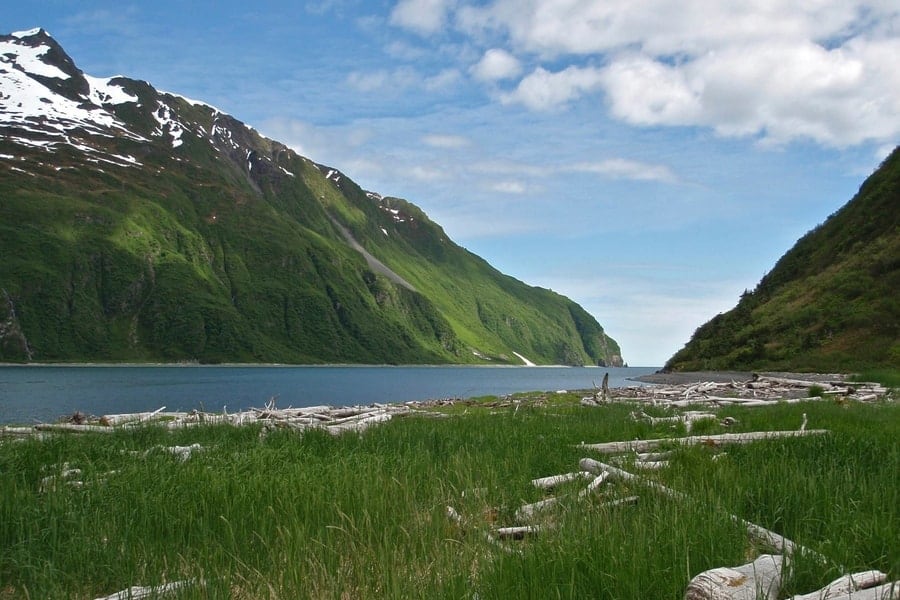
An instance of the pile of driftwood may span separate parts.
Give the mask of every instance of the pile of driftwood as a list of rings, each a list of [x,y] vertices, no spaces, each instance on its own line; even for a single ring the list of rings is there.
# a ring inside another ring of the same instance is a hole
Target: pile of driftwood
[[[771,548],[779,554],[764,554],[749,563],[735,567],[721,567],[701,572],[689,582],[684,596],[685,600],[775,600],[780,597],[783,576],[790,572],[793,557],[802,554],[826,565],[829,561],[825,556],[794,542],[775,532],[730,514],[731,519],[745,527],[750,538]],[[730,444],[743,444],[768,439],[828,434],[827,430],[805,430],[806,420],[805,415],[801,430],[736,433],[663,439],[583,444],[579,446],[603,454],[633,453],[635,467],[647,468],[647,464],[665,466],[665,454],[655,453],[640,454],[664,444],[687,445],[701,444],[716,447]],[[807,594],[791,596],[790,600],[900,600],[900,581],[887,583],[887,575],[879,571],[866,571],[844,575],[819,590]],[[580,460],[581,471],[642,485],[650,490],[681,501],[690,501],[686,495],[654,481],[648,480],[617,467],[589,458]]]
[[[207,424],[229,424],[233,425],[262,424],[266,430],[285,428],[301,431],[312,429],[319,429],[335,435],[350,431],[360,432],[375,424],[387,421],[394,417],[416,413],[431,416],[444,416],[440,413],[425,411],[414,402],[403,404],[377,404],[347,407],[317,406],[298,408],[276,408],[275,399],[271,399],[264,408],[256,408],[234,413],[210,413],[193,410],[189,412],[166,412],[164,406],[152,412],[110,414],[99,417],[90,417],[78,412],[59,423],[40,423],[29,426],[0,426],[0,437],[31,436],[62,432],[79,432],[110,433],[121,429],[150,424],[175,429]]]
[[[631,402],[674,407],[705,406],[709,407],[735,405],[751,407],[773,405],[781,402],[792,403],[821,399],[842,399],[869,402],[884,398],[890,390],[876,383],[847,382],[837,375],[821,377],[809,380],[766,375],[754,375],[751,379],[744,381],[715,382],[711,381],[688,384],[637,386],[609,389],[605,378],[602,386],[591,395],[581,398],[582,405],[593,406],[611,402]]]
[[[721,567],[701,572],[690,581],[684,595],[685,600],[775,600],[781,597],[783,576],[790,573],[793,557],[802,554],[824,565],[830,563],[826,557],[773,531],[734,515],[729,515],[730,519],[744,527],[750,539],[774,550],[775,554],[762,554],[750,563],[734,567]],[[580,444],[582,448],[606,455],[614,455],[612,462],[626,454],[636,468],[645,468],[648,462],[663,466],[667,453],[645,452],[665,443],[680,446],[696,444],[715,446],[750,443],[758,440],[828,434],[827,430],[766,431],[649,440]],[[581,458],[578,471],[533,479],[531,484],[549,493],[559,486],[582,480],[588,484],[568,496],[580,502],[601,492],[601,487],[617,481],[630,483],[630,491],[643,487],[648,491],[686,502],[691,501],[687,495],[613,465],[590,458]],[[542,535],[557,527],[552,511],[566,495],[551,495],[539,501],[521,506],[515,513],[516,525],[486,528],[472,519],[466,519],[452,506],[446,506],[447,517],[459,528],[480,529],[487,540],[507,553],[521,553],[520,549],[509,544],[531,536]],[[790,600],[900,600],[900,580],[888,583],[886,574],[873,570],[844,575],[821,589],[807,594],[791,596]],[[616,498],[609,497],[599,505],[605,509],[637,503],[640,497],[634,495]]]

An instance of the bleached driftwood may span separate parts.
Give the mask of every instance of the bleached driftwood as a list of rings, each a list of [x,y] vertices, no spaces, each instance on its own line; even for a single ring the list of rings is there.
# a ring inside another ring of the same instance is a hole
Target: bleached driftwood
[[[662,452],[655,452],[639,453],[635,453],[635,459],[640,461],[649,462],[667,460],[672,456],[672,451],[666,451]]]
[[[178,458],[183,462],[188,460],[193,453],[201,452],[205,449],[198,443],[194,443],[186,446],[182,446],[174,445],[175,446],[162,447],[163,450],[170,453]]]
[[[84,433],[88,432],[97,433],[109,433],[115,430],[104,426],[88,424],[60,423],[54,423],[52,424],[38,424],[34,426],[35,431],[52,432],[69,432]]]
[[[139,422],[145,422],[150,421],[156,418],[167,408],[164,406],[154,411],[146,412],[118,414],[108,414],[101,417],[100,424],[106,426],[112,426],[121,425],[126,423]]]
[[[596,476],[592,480],[587,487],[583,490],[578,493],[578,498],[583,498],[595,492],[596,489],[601,485],[608,479],[610,475],[608,471],[603,471]]]
[[[850,598],[850,594],[853,593],[853,598],[863,598],[855,592],[869,589],[884,583],[887,579],[887,575],[877,570],[868,571],[845,575],[831,582],[820,590],[806,594],[792,596],[789,600],[836,600],[844,598]],[[900,593],[900,584],[897,584],[897,592]]]
[[[556,505],[559,501],[559,497],[550,497],[543,500],[521,506],[516,512],[515,515],[516,520],[520,522],[524,521],[528,521],[534,518],[540,512],[547,510]]]
[[[745,407],[766,406],[782,403],[793,403],[817,401],[837,396],[861,402],[875,401],[889,393],[888,389],[876,383],[856,382],[845,382],[837,375],[815,376],[816,381],[762,374],[743,382],[705,382],[690,384],[635,386],[611,390],[607,401],[646,403],[676,408],[692,406],[718,407],[738,404]],[[810,389],[814,386],[821,388],[823,397],[809,397]],[[582,402],[591,405],[600,404],[596,402]]]
[[[601,390],[596,390],[592,396],[584,397],[581,400],[581,404],[585,406],[598,406],[602,404],[606,404],[609,400],[610,396],[609,379],[609,373],[607,372],[604,376],[602,382]]]
[[[781,576],[791,567],[787,556],[762,555],[753,562],[736,567],[722,567],[709,570],[699,574],[690,581],[685,593],[684,600],[756,600],[760,598],[771,600],[778,597],[781,585]],[[879,571],[873,570],[842,576],[821,589],[811,593],[791,596],[789,600],[900,600],[900,581],[886,584],[887,575]]]
[[[828,600],[900,600],[900,580],[868,588],[828,597]],[[815,594],[812,598],[818,598]]]
[[[717,420],[717,416],[713,413],[696,411],[688,411],[680,415],[661,417],[653,417],[641,411],[640,413],[632,413],[632,418],[636,420],[644,420],[653,426],[666,423],[679,424],[684,424],[687,431],[690,432],[695,422],[707,420]]]
[[[367,406],[339,407],[320,406],[281,409],[274,407],[275,398],[269,400],[264,408],[254,408],[230,414],[226,409],[219,413],[205,413],[194,410],[189,412],[165,412],[163,407],[154,411],[129,414],[111,414],[96,418],[88,418],[78,412],[66,422],[56,423],[41,423],[28,427],[0,427],[0,436],[11,436],[22,437],[65,432],[82,433],[111,433],[122,427],[138,426],[150,423],[172,429],[215,424],[227,424],[238,426],[262,422],[267,428],[282,427],[300,431],[311,429],[324,429],[330,433],[337,434],[349,431],[362,431],[373,425],[387,421],[395,416],[415,413],[430,414],[409,403],[392,405],[374,404]]]
[[[639,500],[639,496],[633,495],[613,500],[600,504],[600,508],[611,508],[624,505],[636,504]]]
[[[581,478],[594,478],[593,474],[582,471],[578,471],[557,475],[533,479],[531,483],[536,487],[542,489],[551,489],[559,485]]]
[[[781,553],[791,555],[798,552],[802,552],[807,555],[824,561],[824,557],[813,551],[797,544],[781,535],[756,524],[752,523],[734,515],[728,515],[732,520],[743,525],[751,537],[766,544]],[[596,473],[607,471],[614,477],[627,481],[632,481],[650,488],[669,497],[683,501],[688,500],[688,496],[681,492],[674,490],[656,482],[645,479],[621,469],[590,458],[582,458],[579,463],[581,469]]]
[[[334,425],[328,424],[325,429],[330,433],[337,434],[349,431],[354,431],[361,432],[375,424],[383,422],[391,419],[392,415],[388,413],[379,413],[362,418],[354,417],[352,421],[345,421]]]
[[[170,595],[185,587],[196,584],[195,580],[185,580],[154,586],[145,587],[141,586],[133,586],[110,595],[96,598],[95,600],[139,600],[147,598],[160,598],[164,596]]]
[[[647,440],[638,440],[589,444],[581,443],[580,447],[604,454],[612,454],[626,452],[646,452],[665,444],[688,445],[700,445],[717,446],[731,444],[741,444],[764,440],[827,434],[828,430],[815,429],[802,431],[791,430],[785,431],[773,431],[738,433],[728,433],[713,435],[692,436],[676,438],[663,438]]]
[[[495,530],[495,533],[499,539],[509,539],[520,540],[529,535],[535,535],[543,529],[540,525],[527,525],[523,526],[502,527]]]
[[[462,518],[458,512],[453,506],[447,505],[446,508],[446,513],[450,521],[458,525],[462,525]]]
[[[655,470],[662,469],[668,467],[669,463],[668,461],[635,461],[634,466],[642,470]]]
[[[689,582],[683,600],[776,600],[780,592],[783,566],[783,556],[763,554],[753,562],[735,567],[721,567],[708,570],[697,575]]]

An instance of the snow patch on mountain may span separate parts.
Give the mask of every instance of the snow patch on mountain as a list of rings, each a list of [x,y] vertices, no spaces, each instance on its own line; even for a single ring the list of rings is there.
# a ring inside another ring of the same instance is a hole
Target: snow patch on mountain
[[[0,110],[3,114],[3,125],[38,126],[42,129],[50,129],[60,133],[66,133],[76,127],[81,127],[96,135],[112,137],[104,128],[118,129],[121,134],[136,140],[145,139],[133,133],[111,113],[99,106],[86,102],[79,103],[55,93],[25,73],[15,68],[7,68],[6,56],[0,55]]]
[[[10,34],[13,37],[20,39],[34,36],[39,34],[43,30],[40,28],[33,28],[33,29],[25,31],[14,32]]]
[[[44,77],[66,80],[71,77],[55,66],[45,63],[41,58],[50,50],[49,46],[43,45],[35,47],[11,41],[0,41],[0,62],[4,63],[25,72]]]
[[[111,83],[112,78],[99,78],[91,76],[85,74],[84,76],[90,87],[89,98],[94,104],[101,105],[116,105],[126,103],[138,103],[138,98],[130,94],[119,85]]]
[[[190,98],[176,93],[165,91],[159,90],[159,93],[181,99],[191,105],[205,107],[211,109],[214,114],[227,114],[222,111],[216,107],[208,103]]]
[[[33,46],[5,39],[0,44],[0,124],[0,136],[20,144],[52,151],[62,143],[89,153],[98,154],[101,150],[85,143],[84,134],[106,138],[119,136],[138,141],[148,141],[143,137],[133,132],[112,113],[104,107],[104,103],[112,105],[137,100],[123,89],[107,80],[96,78],[86,78],[90,92],[78,101],[66,97],[49,89],[33,75],[66,80],[72,78],[53,65],[45,64],[41,59],[51,47],[45,45]],[[116,156],[109,159],[118,164],[134,165],[135,161]],[[33,32],[22,32],[22,38],[32,36]]]
[[[159,123],[160,127],[153,132],[160,136],[168,134],[172,139],[172,147],[177,148],[183,144],[182,135],[185,130],[185,126],[178,119],[174,117],[171,107],[163,103],[158,103],[157,107],[152,114],[155,120]]]

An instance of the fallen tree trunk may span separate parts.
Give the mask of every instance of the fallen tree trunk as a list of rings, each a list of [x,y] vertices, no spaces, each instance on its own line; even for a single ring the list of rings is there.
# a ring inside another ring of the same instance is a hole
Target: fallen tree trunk
[[[863,589],[834,596],[829,596],[827,600],[900,600],[900,581],[896,581],[888,583],[870,588]],[[818,600],[819,597],[815,595],[811,597]]]
[[[753,562],[735,567],[721,567],[708,570],[697,575],[690,581],[685,591],[684,600],[776,600],[780,592],[784,557],[777,555],[761,555]]]
[[[154,411],[148,412],[117,414],[107,414],[100,418],[100,425],[111,426],[121,425],[125,423],[150,421],[158,416],[167,408],[164,406]],[[179,416],[183,416],[186,413],[179,413]]]
[[[545,477],[534,479],[531,483],[536,487],[542,489],[551,489],[559,485],[572,481],[576,479],[589,477],[593,478],[593,474],[582,471],[578,472],[572,472],[564,474]]]
[[[95,425],[82,425],[66,423],[57,423],[55,424],[38,424],[34,426],[35,431],[56,432],[71,432],[84,433],[88,432],[111,433],[116,430],[110,427]]]
[[[717,446],[731,444],[741,444],[764,440],[826,434],[829,430],[815,429],[815,430],[796,431],[798,430],[737,433],[729,433],[701,436],[692,436],[677,438],[668,438],[587,444],[581,443],[580,447],[604,454],[611,454],[627,452],[646,452],[665,444]]]
[[[862,598],[854,592],[874,587],[886,581],[888,575],[876,570],[872,570],[858,573],[845,575],[833,581],[821,589],[807,594],[791,596],[790,600],[837,600],[843,598],[849,598],[852,592],[854,598]],[[899,593],[900,585],[896,585]]]
[[[160,598],[175,593],[180,589],[195,584],[194,580],[185,580],[149,587],[137,586],[133,586],[110,595],[94,599],[97,600],[139,600],[147,598]]]
[[[495,533],[499,539],[508,539],[521,540],[527,535],[532,535],[539,532],[543,529],[537,525],[528,525],[524,526],[519,526],[496,528]]]
[[[751,537],[768,545],[780,553],[791,555],[797,552],[802,552],[822,561],[826,560],[821,555],[811,550],[799,545],[777,533],[733,515],[728,515],[732,520],[743,525]],[[648,487],[672,498],[684,501],[690,499],[684,493],[674,490],[656,482],[648,480],[618,468],[590,458],[582,458],[579,463],[581,469],[599,474],[604,471],[608,471],[612,476],[627,481],[632,481]]]

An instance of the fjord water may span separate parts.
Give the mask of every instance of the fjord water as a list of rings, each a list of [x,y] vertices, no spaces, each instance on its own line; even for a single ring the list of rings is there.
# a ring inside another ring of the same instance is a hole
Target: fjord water
[[[0,366],[0,423],[49,422],[78,411],[90,415],[152,411],[164,406],[170,411],[202,410],[212,412],[233,411],[262,406],[274,396],[278,407],[326,405],[335,406],[510,394],[516,392],[590,389],[600,385],[605,373],[609,373],[609,387],[641,385],[628,379],[654,372],[654,368],[554,367],[388,366]]]

